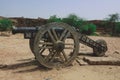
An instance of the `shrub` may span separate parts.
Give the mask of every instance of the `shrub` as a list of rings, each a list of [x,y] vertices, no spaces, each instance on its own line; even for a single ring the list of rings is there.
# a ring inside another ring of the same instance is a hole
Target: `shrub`
[[[67,17],[62,19],[62,22],[66,23],[78,29],[80,29],[80,26],[86,21],[84,20],[83,19],[78,17],[78,16],[74,14],[71,14]]]
[[[90,35],[94,34],[94,33],[96,30],[96,25],[89,23],[88,23],[84,20],[83,19],[78,17],[78,16],[74,14],[70,14],[68,17],[64,18],[61,19],[61,18],[56,17],[56,15],[51,16],[48,20],[48,23],[53,22],[63,22],[68,24],[71,25],[71,26],[76,28],[76,30],[84,34]]]
[[[1,19],[0,22],[0,30],[2,31],[11,30],[12,28],[12,21],[8,19]]]
[[[59,18],[55,15],[52,16],[51,15],[47,22],[49,23],[54,22],[61,22],[61,18]]]
[[[88,24],[83,25],[80,30],[81,33],[84,34],[90,35],[94,34],[95,31],[96,33],[96,25],[95,25],[91,23],[86,23]]]

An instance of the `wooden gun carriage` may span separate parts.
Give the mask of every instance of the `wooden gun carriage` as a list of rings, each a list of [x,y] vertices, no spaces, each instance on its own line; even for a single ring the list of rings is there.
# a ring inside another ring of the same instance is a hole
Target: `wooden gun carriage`
[[[12,32],[13,34],[20,33],[24,33],[24,37],[25,39],[29,39],[29,42],[30,48],[35,57],[38,61],[39,63],[48,68],[62,67],[70,65],[73,61],[78,56],[79,50],[79,46],[81,43],[90,47],[93,48],[93,55],[96,56],[104,56],[106,51],[107,51],[107,45],[105,41],[100,39],[95,41],[77,31],[75,28],[65,23],[59,22],[52,22],[54,23],[49,23],[41,26],[39,27],[18,27],[14,28]]]

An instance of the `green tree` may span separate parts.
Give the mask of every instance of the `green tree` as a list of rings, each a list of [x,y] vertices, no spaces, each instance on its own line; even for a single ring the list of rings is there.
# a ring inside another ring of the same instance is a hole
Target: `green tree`
[[[74,27],[78,30],[80,31],[81,26],[86,22],[85,20],[81,18],[74,14],[71,14],[67,17],[62,19],[62,22],[66,23]]]
[[[48,24],[50,22],[63,22],[68,24],[75,28],[77,29],[75,30],[81,33],[89,35],[93,34],[96,30],[96,26],[94,24],[88,23],[86,23],[88,22],[74,14],[70,14],[70,15],[67,16],[69,17],[61,18],[63,19],[56,17],[56,15],[51,16],[48,20]]]
[[[112,14],[108,15],[108,16],[107,20],[110,25],[109,25],[112,29],[112,36],[115,36],[116,34],[116,21],[117,23],[120,19],[120,17],[118,13],[114,13],[116,14]]]
[[[12,28],[12,21],[8,19],[1,19],[0,22],[0,30],[2,31],[11,30]]]
[[[47,22],[49,23],[54,22],[61,22],[61,18],[59,18],[55,15],[52,16],[51,15]]]
[[[87,23],[85,24],[81,27],[81,28],[80,32],[84,34],[91,35],[95,34],[93,33],[96,32],[96,25],[95,25],[91,23]]]
[[[120,17],[119,19],[119,14],[117,13],[113,14],[110,14],[108,19],[109,19],[110,22],[115,22],[119,21]]]

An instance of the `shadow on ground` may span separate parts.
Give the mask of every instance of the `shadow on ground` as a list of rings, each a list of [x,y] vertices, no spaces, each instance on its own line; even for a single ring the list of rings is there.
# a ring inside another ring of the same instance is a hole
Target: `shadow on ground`
[[[84,53],[80,52],[79,54],[78,52],[78,56],[89,56],[94,57],[93,53],[92,52],[88,52]]]
[[[46,68],[41,65],[40,64],[37,60],[30,58],[26,59],[17,60],[18,63],[14,64],[0,64],[0,70],[5,70],[3,71],[9,70],[13,70],[15,74],[16,73],[24,73],[28,72],[41,71],[50,71],[51,69]],[[78,56],[93,56],[93,54],[91,53],[79,53]]]
[[[15,72],[13,73],[19,73],[32,72],[40,70],[41,71],[47,71],[51,70],[51,69],[46,68],[41,65],[40,64],[37,60],[25,59],[21,59],[23,60],[16,60],[21,62],[20,63],[12,64],[9,65],[5,64],[0,64],[0,70],[6,70],[4,71],[9,70],[14,70]],[[29,67],[30,67],[30,68],[29,69]]]

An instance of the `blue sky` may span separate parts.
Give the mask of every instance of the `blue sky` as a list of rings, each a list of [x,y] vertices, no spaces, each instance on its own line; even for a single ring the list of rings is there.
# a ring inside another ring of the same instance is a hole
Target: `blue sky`
[[[57,15],[59,17],[65,17],[70,14],[73,13],[79,16],[80,17],[91,20],[96,19],[103,19],[109,15],[110,14],[116,13],[120,13],[120,0],[0,0],[0,16],[13,17],[21,17],[21,16],[33,18],[37,18],[39,17],[44,18],[48,18],[52,15]]]

